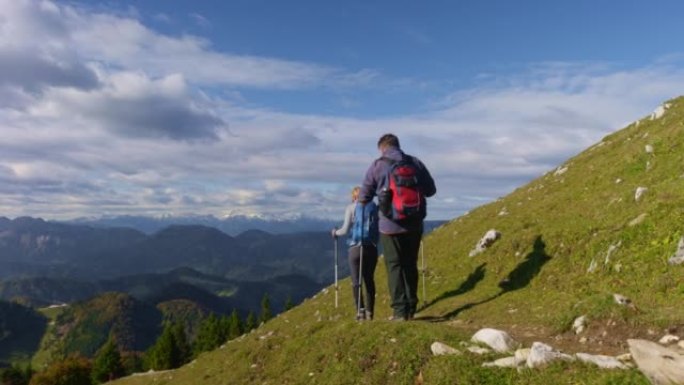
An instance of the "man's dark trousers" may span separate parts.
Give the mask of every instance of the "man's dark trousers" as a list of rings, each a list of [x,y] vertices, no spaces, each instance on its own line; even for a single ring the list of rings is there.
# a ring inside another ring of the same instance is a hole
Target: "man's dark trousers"
[[[413,317],[418,301],[417,295],[419,274],[417,265],[419,248],[422,235],[422,229],[419,231],[413,231],[397,234],[381,234],[380,240],[383,247],[388,279],[388,283],[394,316],[406,319]]]

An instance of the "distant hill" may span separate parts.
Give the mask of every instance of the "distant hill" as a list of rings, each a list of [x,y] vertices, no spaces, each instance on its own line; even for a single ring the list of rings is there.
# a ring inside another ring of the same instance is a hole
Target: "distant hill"
[[[143,351],[152,345],[161,331],[162,312],[153,305],[140,301],[129,295],[122,293],[111,292],[99,295],[89,300],[72,304],[63,308],[54,320],[43,339],[38,357],[42,360],[39,364],[43,364],[55,358],[62,357],[75,353],[90,357],[103,345],[111,334],[115,339],[119,347],[124,351]]]
[[[87,226],[61,224],[28,217],[21,217],[10,221],[5,218],[0,225],[0,279],[20,275],[29,275],[33,276],[42,275],[65,276],[84,274],[84,270],[79,264],[83,261],[92,261],[94,257],[109,250],[120,249],[144,240],[146,235],[136,230],[120,228],[99,229]]]
[[[542,369],[483,368],[483,364],[512,354],[473,354],[465,349],[475,331],[484,327],[503,329],[527,348],[538,340],[571,355],[578,352],[616,356],[628,352],[627,338],[659,339],[668,332],[682,337],[684,291],[681,278],[684,266],[669,263],[684,234],[684,98],[673,99],[646,117],[614,133],[535,180],[436,229],[425,240],[425,298],[419,290],[421,307],[414,322],[384,322],[390,314],[384,267],[376,270],[378,293],[375,321],[356,323],[350,296],[342,297],[340,308],[334,308],[332,290],[325,291],[272,321],[246,337],[234,341],[173,372],[126,378],[113,383],[117,385],[140,385],[163,381],[167,385],[187,384],[200,377],[205,385],[270,383],[295,384],[516,384],[535,385],[558,384],[648,384],[649,380],[636,369],[603,370],[589,364],[564,361],[553,363]],[[463,354],[448,356],[434,356],[429,348],[436,340],[457,348]],[[486,248],[475,248],[488,230],[496,230],[501,236]],[[572,330],[573,320],[586,315],[586,329],[578,334]],[[343,280],[341,293],[351,289],[349,280]],[[615,293],[630,299],[618,304]]]
[[[92,282],[67,279],[38,277],[34,278],[24,278],[0,281],[0,299],[19,301],[31,306],[38,307],[86,300],[100,294],[107,292],[116,292],[127,293],[138,300],[155,305],[163,302],[182,299],[193,302],[206,311],[225,314],[235,309],[245,316],[249,311],[258,312],[260,308],[260,300],[266,292],[271,298],[274,310],[281,310],[288,297],[296,303],[320,290],[320,284],[303,275],[288,275],[275,277],[262,281],[240,281],[204,274],[189,268],[180,268],[163,274],[140,274]]]
[[[266,280],[279,275],[303,274],[316,281],[328,283],[332,276],[332,267],[333,244],[328,232],[312,232],[273,235],[264,231],[251,239],[248,232],[245,236],[234,238],[212,227],[196,225],[173,225],[151,235],[129,229],[117,228],[103,228],[47,222],[40,219],[18,218],[13,220],[4,219],[0,232],[0,279],[31,277],[67,278],[91,281],[143,273],[162,273],[184,267],[188,267],[208,274],[253,281]],[[346,265],[342,264],[342,275],[346,272]]]

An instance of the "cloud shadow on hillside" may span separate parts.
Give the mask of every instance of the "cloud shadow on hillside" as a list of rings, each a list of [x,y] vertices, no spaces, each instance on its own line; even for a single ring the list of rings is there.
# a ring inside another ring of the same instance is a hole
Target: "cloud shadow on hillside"
[[[424,318],[424,320],[440,322],[455,317],[462,312],[494,300],[509,292],[521,289],[529,285],[532,280],[540,273],[542,268],[552,257],[546,253],[546,245],[540,234],[536,238],[533,244],[533,249],[530,253],[526,255],[525,259],[514,268],[498,285],[501,291],[492,297],[477,302],[473,302],[463,305],[448,313],[436,318]],[[482,266],[483,274],[482,279],[484,276],[484,263],[478,269]],[[464,287],[468,280],[460,286]]]
[[[476,267],[474,271],[470,273],[466,280],[461,283],[456,289],[445,292],[433,300],[423,306],[420,310],[423,310],[441,301],[455,296],[464,294],[470,291],[475,288],[478,283],[484,279],[486,270],[486,263],[483,263]]]

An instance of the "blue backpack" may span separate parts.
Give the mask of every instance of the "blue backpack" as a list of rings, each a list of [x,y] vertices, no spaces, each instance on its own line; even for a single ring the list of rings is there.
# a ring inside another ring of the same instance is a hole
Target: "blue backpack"
[[[378,216],[378,206],[372,201],[364,205],[359,203],[356,204],[353,220],[351,232],[348,242],[348,246],[355,246],[359,244],[368,245],[377,245],[379,239]]]

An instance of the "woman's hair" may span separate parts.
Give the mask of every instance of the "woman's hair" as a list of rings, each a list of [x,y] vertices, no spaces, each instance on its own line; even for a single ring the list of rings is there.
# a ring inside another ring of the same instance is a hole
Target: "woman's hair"
[[[357,201],[360,193],[361,188],[359,186],[355,186],[351,191],[351,195],[352,201],[353,202]]]

